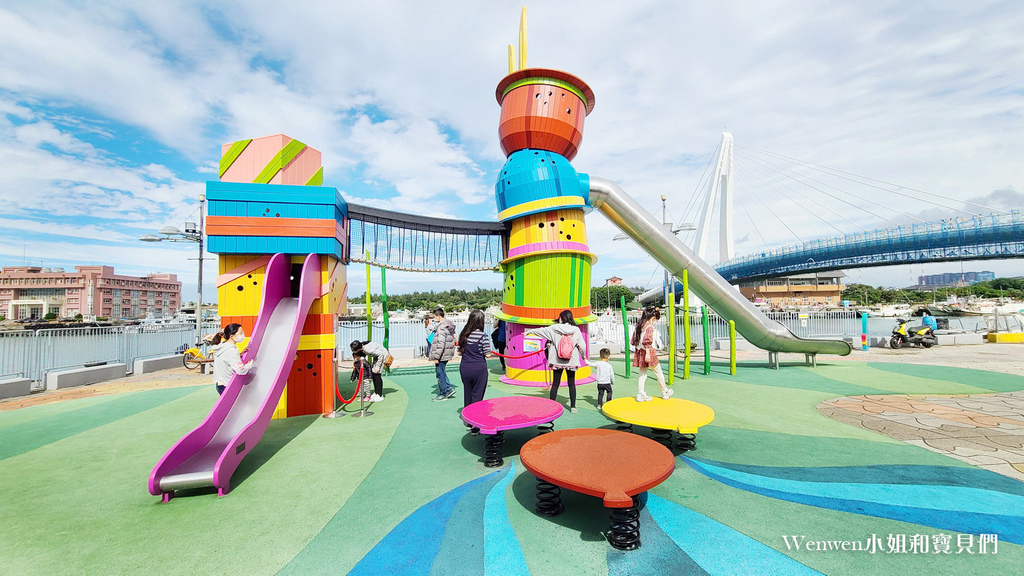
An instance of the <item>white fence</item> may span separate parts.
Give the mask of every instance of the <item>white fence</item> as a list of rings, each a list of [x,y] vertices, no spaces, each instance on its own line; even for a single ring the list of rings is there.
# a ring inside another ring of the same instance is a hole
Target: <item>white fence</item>
[[[822,312],[771,312],[767,316],[787,327],[797,336],[810,338],[827,337],[860,336],[861,322],[854,311],[824,311]],[[621,316],[601,316],[597,321],[589,325],[589,335],[591,340],[619,344],[624,344],[624,335]],[[709,338],[713,342],[717,339],[729,337],[728,321],[709,310],[708,318]],[[699,348],[703,348],[703,335],[701,314],[693,311],[690,315],[691,342]],[[682,313],[677,310],[676,319],[676,347],[681,351],[684,346],[683,339],[685,318]],[[667,320],[665,315],[656,324],[664,343],[668,345]],[[635,329],[638,318],[632,317],[628,319],[630,337]]]
[[[824,311],[820,312],[771,312],[768,317],[781,323],[800,337],[860,337],[861,322],[854,311]],[[425,347],[427,332],[422,322],[410,321],[391,321],[389,332],[389,347]],[[607,315],[588,325],[588,333],[591,341],[624,344],[624,335],[621,315]],[[337,335],[339,344],[346,344],[354,340],[363,340],[367,338],[366,321],[340,323]],[[709,310],[709,335],[712,340],[729,337],[728,322]],[[703,347],[701,317],[700,312],[691,313],[691,340],[699,348]],[[683,349],[683,314],[677,311],[676,320],[677,349]],[[383,322],[378,321],[373,324],[372,340],[383,342],[384,332]],[[664,343],[668,344],[667,319],[664,315],[658,324]],[[632,317],[628,318],[630,335],[634,329],[638,318]],[[492,327],[492,320],[488,317],[484,329],[489,333]],[[466,322],[456,320],[456,331],[460,331]]]
[[[90,328],[71,328],[0,332],[0,377],[22,377],[41,382],[47,372],[97,362],[123,362],[131,369],[136,359],[172,354],[195,342],[195,327],[185,325],[125,326]],[[853,310],[803,313],[775,312],[768,315],[802,337],[859,337],[861,324]],[[389,347],[413,347],[419,354],[425,349],[427,333],[422,321],[396,321],[389,324]],[[588,327],[590,340],[623,344],[624,338],[621,315],[602,316]],[[364,340],[368,336],[364,322],[340,322],[336,338],[343,351],[352,340]],[[728,323],[712,311],[709,315],[709,330],[711,339],[728,338]],[[695,313],[690,315],[692,341],[699,349],[703,344],[700,313]],[[683,317],[681,313],[676,316],[677,348],[683,348]],[[382,341],[384,334],[383,322],[373,323],[372,340]],[[658,322],[663,340],[667,345],[667,322],[664,317]],[[212,333],[220,328],[215,324],[204,325],[203,333]],[[488,317],[484,329],[489,333],[492,327],[492,320]],[[630,334],[634,328],[637,318],[629,318]],[[466,321],[455,319],[457,333]]]
[[[46,329],[31,331],[10,331],[0,332],[0,377],[24,377],[41,383],[47,372],[97,362],[126,363],[130,372],[136,359],[174,354],[194,344],[196,331],[195,326],[183,325],[126,326]],[[215,332],[220,328],[215,324],[204,324],[204,333]]]

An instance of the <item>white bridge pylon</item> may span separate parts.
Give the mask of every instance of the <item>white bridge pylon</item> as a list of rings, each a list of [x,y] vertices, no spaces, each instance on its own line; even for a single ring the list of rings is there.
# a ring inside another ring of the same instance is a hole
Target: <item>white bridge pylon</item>
[[[734,257],[733,210],[733,137],[731,133],[723,132],[714,174],[709,183],[702,214],[697,230],[695,252],[702,260],[707,260],[707,243],[716,200],[721,196],[719,235],[719,260],[723,262]]]

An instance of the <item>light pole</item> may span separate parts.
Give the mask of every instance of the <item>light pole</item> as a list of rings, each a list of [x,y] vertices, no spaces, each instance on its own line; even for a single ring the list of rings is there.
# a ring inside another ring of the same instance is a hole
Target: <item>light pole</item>
[[[682,231],[689,231],[696,230],[695,225],[688,223],[683,223],[679,226],[674,226],[672,222],[668,221],[667,216],[666,196],[661,194],[662,210],[662,223],[673,235],[677,235]],[[669,282],[673,281],[667,268],[664,271],[663,302],[667,307],[668,301],[668,295],[670,291]],[[613,241],[626,240],[630,237],[624,233],[620,233],[612,237]]]
[[[173,226],[165,226],[158,231],[159,235],[151,234],[142,236],[138,239],[145,242],[159,242],[163,241],[174,242],[197,242],[199,247],[198,266],[198,279],[196,313],[196,347],[201,346],[202,342],[203,298],[202,294],[203,284],[203,262],[204,244],[203,239],[205,194],[199,194],[200,205],[199,210],[199,224],[198,229],[194,222],[184,222],[184,232]]]

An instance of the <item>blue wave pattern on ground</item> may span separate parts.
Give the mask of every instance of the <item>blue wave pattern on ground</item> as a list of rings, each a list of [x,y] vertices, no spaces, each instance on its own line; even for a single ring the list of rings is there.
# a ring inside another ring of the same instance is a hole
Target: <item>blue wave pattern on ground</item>
[[[505,494],[507,488],[515,475],[516,468],[514,463],[511,463],[503,478],[492,487],[486,497],[484,511],[484,562],[486,574],[500,574],[506,576],[525,576],[529,574],[524,554],[509,520]]]
[[[363,557],[350,573],[356,576],[405,574],[426,576],[447,573],[496,573],[518,575],[528,574],[524,555],[509,521],[504,495],[513,476],[514,464],[503,469],[466,483],[423,505],[395,527],[372,549]],[[483,518],[478,514],[484,509]]]
[[[784,574],[798,576],[820,575],[820,573],[757,541],[732,528],[669,500],[651,494],[648,498],[646,509],[664,532],[691,558],[705,571],[713,576],[740,574]]]
[[[970,534],[999,534],[1000,540],[1024,545],[1024,518],[1020,515],[1024,508],[1024,496],[985,488],[935,484],[931,470],[921,484],[881,482],[827,482],[790,479],[796,475],[791,472],[772,475],[755,474],[689,458],[682,457],[688,465],[707,476],[732,487],[783,500],[835,510],[902,521]],[[817,472],[828,468],[805,468],[807,477],[813,478]],[[905,469],[901,478],[905,483],[914,471]],[[947,473],[952,476],[965,469],[950,467]],[[823,473],[818,478],[831,476]]]

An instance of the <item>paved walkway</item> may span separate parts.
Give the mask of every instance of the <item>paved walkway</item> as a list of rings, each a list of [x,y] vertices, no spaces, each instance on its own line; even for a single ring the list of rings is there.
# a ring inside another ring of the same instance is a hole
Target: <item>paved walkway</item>
[[[872,395],[845,397],[820,403],[817,407],[819,412],[836,420],[883,434],[1019,480],[1024,481],[1024,391],[996,394],[935,396],[929,395]]]

